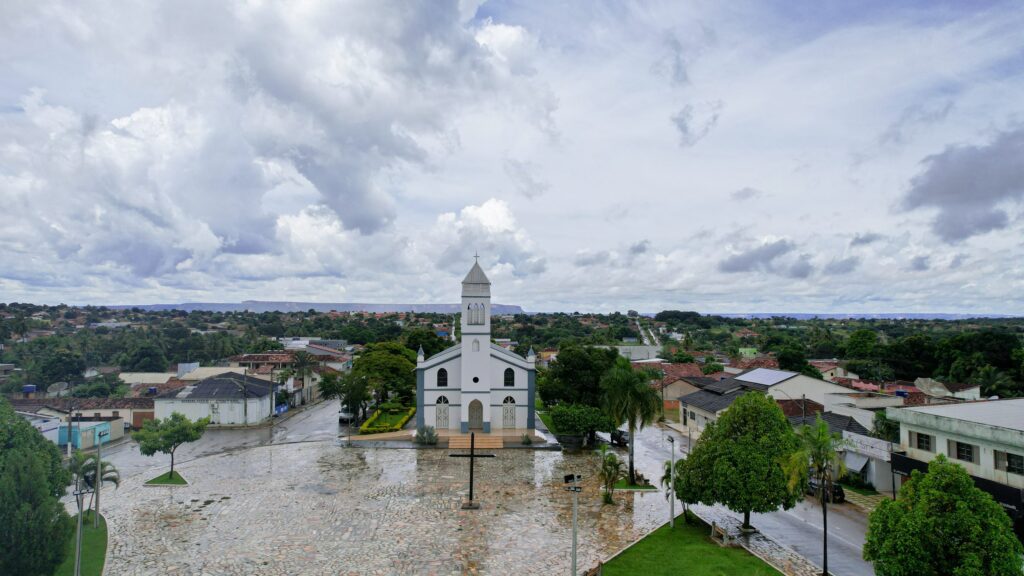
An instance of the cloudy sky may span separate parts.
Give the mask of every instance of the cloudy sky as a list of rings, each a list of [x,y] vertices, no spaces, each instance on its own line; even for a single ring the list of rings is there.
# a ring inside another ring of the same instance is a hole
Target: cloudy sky
[[[15,0],[0,5],[0,301],[126,303],[264,300],[339,302],[453,302],[476,250],[494,285],[495,300],[536,311],[682,308],[709,311],[1024,313],[1024,12],[1019,3],[951,2],[447,2],[175,1],[130,3]]]

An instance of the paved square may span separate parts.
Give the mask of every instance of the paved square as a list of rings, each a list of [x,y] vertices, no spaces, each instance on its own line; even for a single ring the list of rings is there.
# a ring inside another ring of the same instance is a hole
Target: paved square
[[[646,494],[617,492],[617,506],[601,506],[594,454],[569,455],[557,452],[518,449],[494,451],[498,457],[477,462],[477,493],[483,508],[472,512],[458,509],[468,487],[467,462],[448,457],[451,451],[342,447],[331,441],[268,446],[200,458],[177,467],[192,485],[181,487],[146,487],[141,484],[155,473],[136,475],[103,499],[111,535],[107,567],[108,574],[205,574],[209,575],[288,574],[425,574],[568,574],[571,545],[571,495],[562,489],[562,476],[572,471],[585,476],[580,500],[579,569],[589,568],[666,520],[666,501],[660,491]]]

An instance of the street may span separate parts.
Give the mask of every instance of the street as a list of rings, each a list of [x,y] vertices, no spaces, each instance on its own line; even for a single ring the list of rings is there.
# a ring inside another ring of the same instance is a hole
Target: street
[[[346,430],[338,425],[338,401],[326,401],[306,409],[274,426],[249,429],[225,429],[209,428],[199,441],[181,446],[175,453],[175,465],[200,457],[271,444],[332,440]],[[109,461],[117,467],[124,479],[156,466],[170,466],[170,455],[158,453],[150,457],[140,454],[137,442],[127,439],[102,451],[103,459]]]
[[[822,562],[822,525],[821,510],[816,499],[809,497],[787,512],[782,510],[766,514],[752,514],[751,523],[763,534],[803,556],[820,567]],[[874,574],[873,566],[861,557],[867,528],[867,517],[850,504],[829,505],[828,511],[829,553],[829,572],[838,576],[870,576]],[[662,464],[670,458],[671,445],[666,439],[671,433],[676,439],[676,444],[684,448],[686,441],[677,431],[655,426],[644,428],[637,436],[635,451],[636,465],[653,483],[658,484],[664,469]],[[708,507],[736,518],[742,517],[720,506]],[[677,460],[686,456],[683,449],[676,453]],[[676,511],[682,510],[682,504],[677,502]]]

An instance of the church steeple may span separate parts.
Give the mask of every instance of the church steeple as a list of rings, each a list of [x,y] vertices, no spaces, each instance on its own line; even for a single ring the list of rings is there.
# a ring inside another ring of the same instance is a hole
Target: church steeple
[[[490,326],[490,282],[480,265],[477,257],[472,267],[462,282],[462,305],[461,309],[462,317],[461,325],[463,334],[489,334]]]
[[[490,282],[483,270],[479,265],[478,256],[475,256],[476,260],[468,273],[462,283],[462,296],[483,297],[490,297]]]

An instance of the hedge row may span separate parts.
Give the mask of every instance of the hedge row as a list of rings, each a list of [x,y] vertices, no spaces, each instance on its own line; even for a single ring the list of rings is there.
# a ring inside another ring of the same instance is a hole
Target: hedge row
[[[359,434],[372,434],[389,432],[393,432],[401,430],[411,417],[415,414],[416,408],[413,407],[408,409],[402,418],[394,425],[374,425],[381,414],[381,410],[376,410],[369,419],[367,419],[360,427]]]

